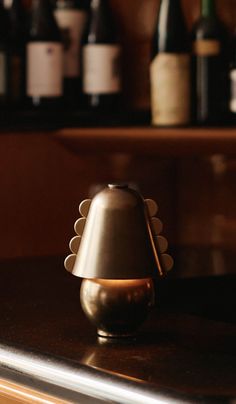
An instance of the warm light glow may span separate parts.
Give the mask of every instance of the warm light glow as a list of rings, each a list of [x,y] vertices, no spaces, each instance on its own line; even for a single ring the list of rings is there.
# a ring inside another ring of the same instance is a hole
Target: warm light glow
[[[5,8],[7,8],[7,9],[11,7],[13,2],[13,0],[4,0],[3,3]]]
[[[117,287],[121,288],[122,287],[131,287],[140,286],[148,283],[152,280],[148,278],[146,279],[102,279],[94,279],[92,280],[93,282],[103,286],[106,287],[113,287],[111,288]]]

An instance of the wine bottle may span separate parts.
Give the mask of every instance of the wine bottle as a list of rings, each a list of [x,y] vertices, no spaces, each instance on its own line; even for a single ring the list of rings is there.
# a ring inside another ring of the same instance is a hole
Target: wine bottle
[[[27,44],[27,95],[33,107],[41,109],[48,109],[48,107],[54,107],[59,106],[63,92],[63,52],[61,36],[60,32],[53,14],[53,9],[50,0],[33,0],[32,5],[30,23],[30,31],[29,40]]]
[[[193,97],[193,119],[197,124],[204,125],[215,125],[219,124],[225,119],[226,115],[228,95],[227,70],[228,65],[227,54],[227,35],[222,23],[218,19],[214,0],[201,0],[201,16],[195,24],[193,31],[193,87],[192,91]]]
[[[0,103],[1,107],[6,106],[7,104],[7,98],[8,68],[7,66],[8,62],[8,57],[9,37],[9,32],[8,30],[9,26],[8,21],[8,17],[6,11],[1,3],[0,4]]]
[[[66,104],[71,107],[80,105],[82,100],[81,93],[82,95],[81,64],[81,52],[82,38],[87,20],[88,10],[87,2],[83,0],[57,0],[56,3],[55,15],[57,22],[62,34],[64,49],[64,96]]]
[[[9,74],[8,87],[8,99],[11,105],[18,108],[23,107],[25,99],[25,58],[26,36],[26,15],[21,0],[13,0],[7,10],[9,18],[9,37],[8,70]]]
[[[231,88],[230,95],[230,111],[233,123],[236,123],[236,30],[235,32],[232,43],[231,52],[230,74],[230,90]]]
[[[181,5],[180,0],[161,0],[156,28],[153,38],[152,59],[150,69],[152,121],[153,125],[168,126],[178,126],[188,124],[190,119],[190,63],[189,38]]]
[[[91,0],[91,8],[90,17],[84,42],[82,55],[83,59],[83,91],[86,97],[86,105],[94,110],[103,111],[110,110],[118,107],[121,90],[121,47],[117,39],[117,34],[111,12],[109,8],[109,4],[107,0]]]

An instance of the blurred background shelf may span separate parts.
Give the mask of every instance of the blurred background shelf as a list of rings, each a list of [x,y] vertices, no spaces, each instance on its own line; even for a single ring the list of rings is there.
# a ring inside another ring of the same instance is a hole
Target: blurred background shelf
[[[236,128],[180,128],[176,129],[168,128],[163,129],[159,128],[153,128],[148,127],[118,127],[80,128],[70,128],[60,129],[52,132],[52,136],[76,153],[83,151],[92,153],[100,151],[105,152],[128,152],[138,154],[158,154],[172,156],[221,153],[232,154],[236,154]]]
[[[7,125],[0,130],[0,138],[20,136],[26,142],[28,137],[41,136],[47,136],[66,147],[69,151],[78,154],[82,152],[89,153],[123,153],[148,155],[158,155],[172,157],[217,154],[236,155],[236,127],[212,128],[156,128],[149,126],[110,126],[88,127],[84,126],[78,127],[68,127],[64,128],[48,123],[40,122],[28,125],[16,125],[15,127],[14,123],[10,126]]]

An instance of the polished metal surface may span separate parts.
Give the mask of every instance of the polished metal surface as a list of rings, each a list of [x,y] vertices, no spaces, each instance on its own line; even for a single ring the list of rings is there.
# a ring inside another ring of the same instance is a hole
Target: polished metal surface
[[[84,230],[82,235],[81,242],[72,273],[77,276],[84,278],[111,279],[143,279],[155,277],[163,273],[152,230],[152,220],[148,213],[148,210],[144,200],[138,192],[125,185],[121,185],[111,184],[106,188],[95,196],[91,203],[88,213]],[[81,219],[77,222],[80,223]]]
[[[98,328],[98,335],[105,337],[126,337],[134,335],[139,327],[147,317],[151,307],[154,305],[154,287],[152,279],[128,280],[118,280],[84,279],[81,285],[80,296],[82,308],[89,319]]]
[[[28,386],[32,385],[40,390],[45,386],[50,389],[50,385],[58,388],[57,392],[59,397],[67,398],[69,402],[78,403],[88,403],[88,397],[92,398],[91,402],[96,403],[102,400],[110,403],[129,404],[159,404],[182,403],[189,402],[185,397],[180,394],[178,396],[168,391],[160,391],[150,384],[147,384],[140,380],[121,376],[111,372],[107,372],[88,366],[71,361],[66,361],[65,359],[55,358],[37,353],[14,348],[3,344],[0,344],[0,376],[6,374],[14,380],[18,378],[27,380]],[[87,396],[87,401],[83,401],[82,395]]]

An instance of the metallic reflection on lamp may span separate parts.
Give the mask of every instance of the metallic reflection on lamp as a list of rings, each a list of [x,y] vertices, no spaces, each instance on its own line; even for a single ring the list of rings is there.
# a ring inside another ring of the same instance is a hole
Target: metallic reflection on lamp
[[[140,194],[126,185],[116,184],[111,184],[91,200],[86,200],[81,203],[79,209],[82,217],[75,222],[75,230],[77,234],[70,242],[70,248],[73,254],[68,256],[65,261],[65,268],[74,275],[83,278],[80,294],[82,308],[93,324],[97,327],[98,335],[105,337],[123,337],[133,335],[146,318],[150,309],[154,303],[154,291],[153,278],[164,275],[173,265],[172,257],[164,253],[168,246],[166,239],[158,234],[162,231],[162,222],[154,216],[157,211],[157,204],[152,200],[144,200]]]

